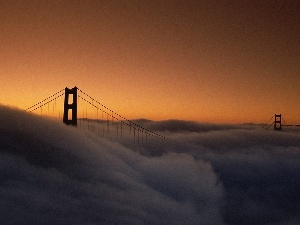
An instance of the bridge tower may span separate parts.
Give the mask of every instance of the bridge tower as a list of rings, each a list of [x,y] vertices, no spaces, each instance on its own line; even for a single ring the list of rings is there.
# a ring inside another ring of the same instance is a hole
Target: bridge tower
[[[281,118],[281,114],[275,114],[274,125],[274,130],[281,130],[282,128]]]
[[[63,121],[66,125],[70,125],[77,126],[77,88],[75,85],[75,87],[71,89],[65,88],[65,92],[64,107]],[[69,95],[72,95],[72,98],[69,99]],[[71,110],[71,112],[69,115],[69,110]],[[69,100],[72,100],[70,103]],[[68,117],[70,116],[71,118]]]

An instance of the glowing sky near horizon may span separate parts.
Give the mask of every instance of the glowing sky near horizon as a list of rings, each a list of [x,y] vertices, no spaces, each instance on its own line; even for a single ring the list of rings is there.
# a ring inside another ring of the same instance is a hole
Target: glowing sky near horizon
[[[8,1],[0,0],[0,74],[1,82],[0,103],[19,107],[24,109],[66,87],[77,86],[120,114],[128,118],[169,119],[180,119],[210,122],[238,123],[243,122],[266,122],[275,113],[281,113],[288,123],[300,123],[300,13],[300,2],[296,1],[176,1],[66,1],[62,0],[46,1]]]

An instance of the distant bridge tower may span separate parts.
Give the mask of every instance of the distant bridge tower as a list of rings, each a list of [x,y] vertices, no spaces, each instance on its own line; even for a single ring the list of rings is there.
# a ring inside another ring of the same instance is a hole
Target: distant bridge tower
[[[275,114],[274,125],[274,130],[281,130],[282,128],[281,118],[281,114]]]
[[[77,88],[75,85],[75,87],[71,89],[65,88],[65,94],[64,107],[63,122],[68,125],[78,126],[77,125]],[[69,99],[69,95],[73,95],[71,99]],[[69,100],[73,100],[70,102],[69,104]],[[71,110],[70,114],[69,111],[69,110]],[[70,115],[70,119],[69,117]]]

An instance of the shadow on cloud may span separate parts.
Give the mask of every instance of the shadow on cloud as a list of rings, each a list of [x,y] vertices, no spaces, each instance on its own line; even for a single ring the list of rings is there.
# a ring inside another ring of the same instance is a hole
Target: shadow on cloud
[[[143,120],[136,122],[147,128],[170,138],[174,141],[160,139],[146,142],[133,143],[131,135],[123,134],[122,140],[111,140],[81,127],[69,127],[59,122],[43,118],[14,109],[0,106],[0,173],[1,179],[0,224],[16,224],[26,222],[30,224],[208,224],[218,225],[227,224],[258,224],[275,225],[300,223],[300,131],[283,132],[265,131],[254,125],[234,125],[202,124],[191,122],[172,120],[159,122]]]

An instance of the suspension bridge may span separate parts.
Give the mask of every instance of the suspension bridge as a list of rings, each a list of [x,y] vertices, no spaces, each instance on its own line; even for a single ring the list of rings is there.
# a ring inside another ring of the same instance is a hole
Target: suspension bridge
[[[67,87],[61,90],[39,102],[26,109],[27,112],[32,112],[40,110],[40,114],[62,120],[66,125],[79,126],[85,126],[90,130],[95,132],[96,130],[104,136],[115,136],[118,138],[122,138],[124,133],[129,130],[129,134],[133,136],[133,141],[148,141],[150,138],[170,140],[170,139],[162,135],[152,131],[131,120],[127,119],[98,101],[90,95],[75,86],[71,89],[67,88]],[[275,114],[262,128],[268,129],[273,126],[273,130],[282,130],[283,127],[292,127],[290,126],[300,127],[300,125],[287,124],[281,114]],[[64,102],[63,107],[57,107],[57,101],[64,97]],[[88,117],[88,112],[87,105],[94,111],[94,115]],[[78,108],[82,110],[80,114]],[[81,114],[81,118],[77,116]],[[269,121],[273,121],[271,125]]]
[[[285,120],[283,118],[281,114],[276,114],[265,124],[264,124],[262,128],[265,128],[266,126],[267,131],[272,125],[274,129],[275,130],[277,130],[281,131],[283,127],[300,127],[300,125],[292,124],[287,124]],[[270,124],[268,123],[273,120],[274,121]]]
[[[127,119],[111,109],[107,107],[87,93],[75,86],[73,89],[66,88],[61,90],[39,102],[26,109],[29,112],[37,112],[40,110],[41,115],[58,119],[63,121],[66,125],[77,126],[85,126],[90,131],[97,132],[103,136],[120,138],[121,140],[125,136],[131,135],[134,142],[147,142],[160,139],[169,140],[170,139],[158,133],[152,131],[140,125],[135,121]],[[58,103],[64,96],[63,107]]]

